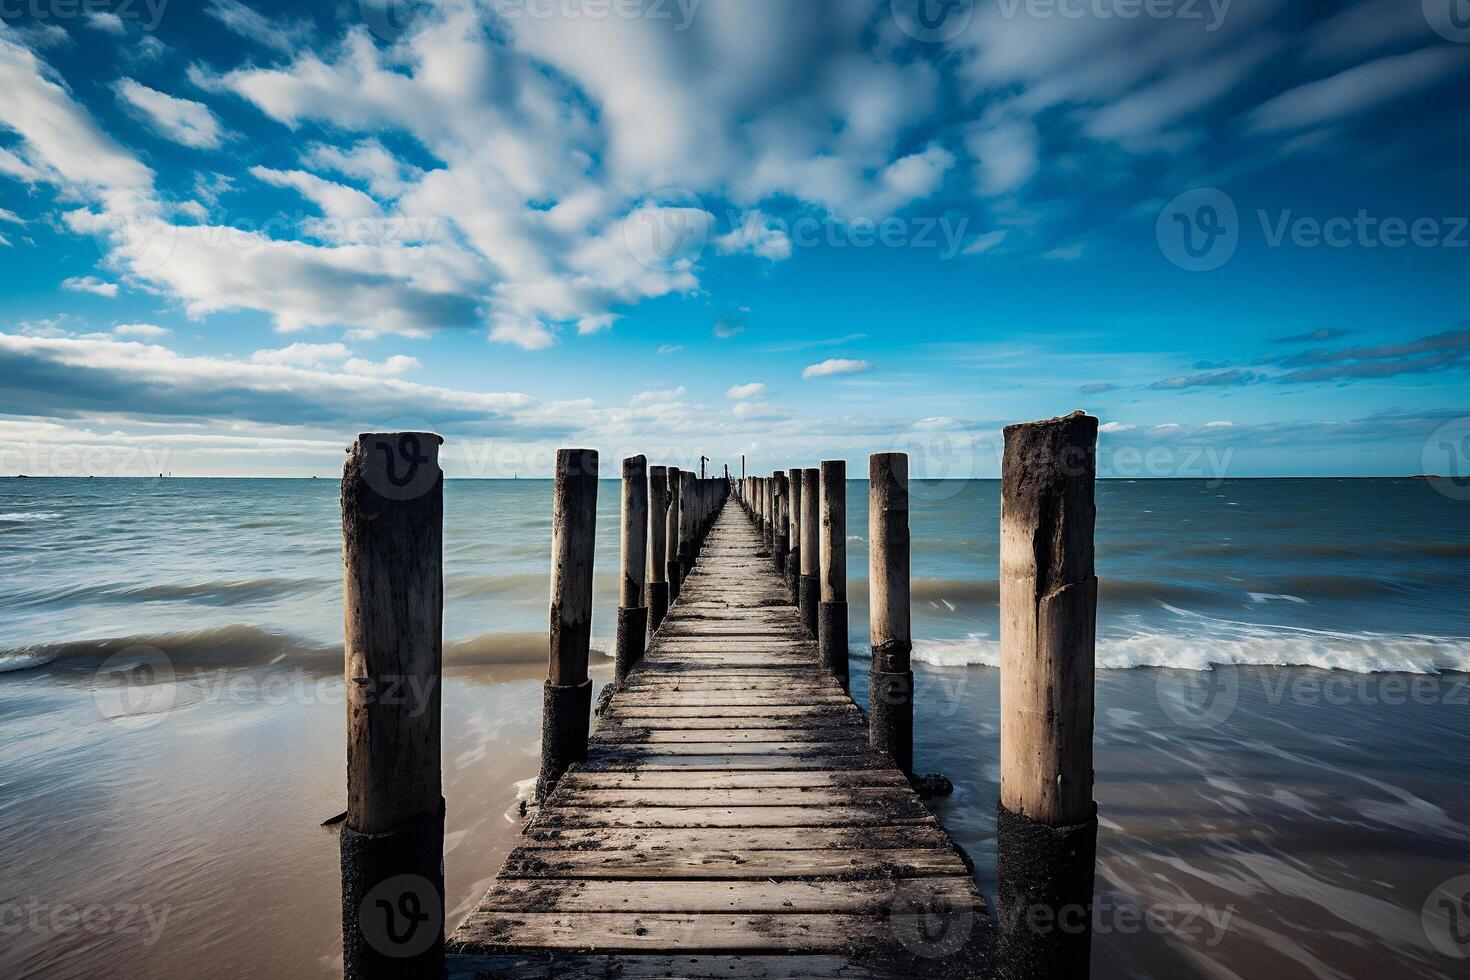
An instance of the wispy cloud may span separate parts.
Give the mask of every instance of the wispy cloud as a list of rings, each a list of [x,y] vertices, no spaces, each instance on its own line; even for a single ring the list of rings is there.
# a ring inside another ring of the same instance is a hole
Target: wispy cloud
[[[766,392],[766,384],[758,382],[732,386],[726,393],[727,398],[739,401],[757,398],[763,396]]]
[[[804,379],[809,379],[856,374],[865,372],[870,369],[870,364],[867,360],[834,358],[806,366],[801,374]]]
[[[1210,388],[1242,386],[1255,383],[1262,379],[1256,373],[1239,369],[1234,369],[1228,371],[1198,374],[1167,379],[1153,383],[1150,387],[1156,390],[1181,390],[1197,388]]]
[[[105,281],[93,276],[83,276],[81,277],[69,277],[61,283],[63,289],[74,292],[84,292],[110,298],[117,296],[119,286],[113,282]]]

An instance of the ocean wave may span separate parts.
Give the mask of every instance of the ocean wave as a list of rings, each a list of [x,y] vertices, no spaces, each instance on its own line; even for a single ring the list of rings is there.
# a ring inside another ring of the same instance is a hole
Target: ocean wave
[[[190,582],[154,582],[143,584],[88,584],[42,590],[20,591],[6,598],[11,604],[22,605],[93,602],[100,603],[186,602],[208,605],[233,605],[242,603],[267,601],[283,597],[339,587],[336,579],[268,578]]]
[[[19,523],[29,523],[53,520],[63,517],[63,513],[51,511],[35,511],[31,512],[18,512],[0,513],[0,522]]]
[[[39,645],[0,651],[0,674],[49,666],[64,670],[95,670],[117,653],[134,648],[162,654],[173,667],[246,668],[282,665],[322,674],[340,673],[344,660],[341,646],[315,644],[287,634],[274,633],[241,623],[212,629],[164,634],[146,634]],[[546,633],[491,633],[444,642],[442,659],[446,667],[474,668],[504,666],[533,666],[543,671],[549,649]],[[592,657],[611,657],[613,637],[593,637],[590,644]]]
[[[236,624],[209,629],[163,634],[144,634],[32,646],[0,652],[0,665],[10,671],[50,665],[60,668],[94,670],[114,655],[132,648],[142,648],[163,654],[174,666],[229,667],[269,666],[284,661],[303,668],[335,671],[341,669],[341,649],[312,645],[290,635],[274,633],[247,625]]]
[[[1394,672],[1432,674],[1447,671],[1470,672],[1470,637],[1374,633],[1352,633],[1232,622],[1175,609],[1180,618],[1195,621],[1192,626],[1181,623],[1179,629],[1139,631],[1128,635],[1098,637],[1095,662],[1099,669],[1127,669],[1152,666],[1206,671],[1216,665],[1305,666],[1362,673]],[[962,639],[915,640],[912,655],[916,662],[939,667],[1000,666],[1000,641],[985,634],[973,633]]]

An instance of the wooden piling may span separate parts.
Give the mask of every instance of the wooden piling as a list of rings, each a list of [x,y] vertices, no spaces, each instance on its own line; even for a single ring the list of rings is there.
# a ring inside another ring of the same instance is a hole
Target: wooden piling
[[[680,553],[680,576],[681,584],[693,567],[697,554],[700,505],[698,490],[700,485],[693,472],[680,470],[681,484],[680,500],[681,504]]]
[[[842,685],[844,692],[850,691],[848,664],[848,627],[846,561],[846,473],[844,460],[822,461],[819,478],[820,514],[818,637],[819,656],[822,663]]]
[[[1091,904],[1097,828],[1092,766],[1095,625],[1097,585],[1093,562],[1096,419],[1078,412],[1066,417],[1006,427],[1002,476],[1001,539],[1001,791],[997,832],[997,882],[1003,922],[1008,910],[1048,909],[1054,917],[1069,908],[1083,928],[1041,936],[1021,926],[1001,938],[1023,977],[1085,978],[1089,969]]]
[[[679,556],[680,544],[682,493],[682,478],[678,467],[668,467],[667,472],[668,496],[669,500],[666,515],[666,544],[667,550],[666,573],[670,606],[676,601],[680,590],[682,565]]]
[[[650,634],[659,628],[667,611],[669,599],[669,585],[666,577],[667,549],[667,519],[666,514],[669,503],[667,468],[663,466],[651,466],[649,470],[649,538],[648,561],[648,626]]]
[[[909,491],[907,454],[885,453],[870,456],[869,546],[870,636],[871,643],[869,737],[871,746],[888,752],[902,771],[912,777],[913,675],[911,668]]]
[[[390,977],[437,978],[442,970],[444,910],[441,762],[442,582],[443,477],[437,460],[442,438],[427,432],[363,433],[349,451],[341,487],[344,553],[344,636],[347,731],[347,815],[341,834],[344,976],[350,980],[385,980]],[[391,910],[411,908],[415,916],[394,923]]]
[[[818,610],[820,587],[818,582],[819,550],[820,468],[806,468],[802,472],[801,516],[799,530],[801,540],[799,566],[800,581],[798,598],[802,618],[813,638],[818,634]]]
[[[778,471],[773,477],[775,487],[774,504],[774,519],[772,561],[777,570],[784,576],[788,566],[791,545],[790,534],[790,504],[791,484],[786,474]]]
[[[630,669],[641,659],[645,648],[648,614],[645,597],[648,533],[648,483],[646,458],[640,454],[623,460],[622,493],[621,582],[615,642],[615,684],[620,687]]]
[[[800,589],[800,571],[801,523],[804,471],[800,468],[791,468],[783,475],[789,489],[788,508],[786,515],[786,525],[789,543],[785,566],[782,570],[788,586],[791,604],[799,607]]]
[[[588,449],[558,450],[553,495],[552,560],[548,679],[545,685],[542,730],[542,764],[536,799],[545,800],[569,765],[586,758],[592,687],[587,672],[591,627],[598,468],[598,453]]]

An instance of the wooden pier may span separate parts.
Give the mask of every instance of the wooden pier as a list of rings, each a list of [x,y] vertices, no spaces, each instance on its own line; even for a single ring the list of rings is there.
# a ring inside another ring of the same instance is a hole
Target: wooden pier
[[[540,808],[483,901],[449,940],[451,973],[472,976],[737,976],[850,977],[913,976],[920,960],[927,976],[974,963],[989,922],[967,859],[946,834],[888,755],[869,749],[866,719],[817,656],[817,646],[744,512],[732,503],[721,511],[691,573],[644,656],[603,712],[584,763],[570,768]]]
[[[866,712],[848,694],[845,464],[839,460],[730,481],[630,457],[622,461],[621,561],[613,675],[594,714],[588,665],[597,528],[598,453],[584,448],[558,451],[553,492],[547,679],[543,687],[541,761],[533,811],[488,894],[447,938],[439,710],[442,669],[443,480],[434,433],[363,433],[350,451],[342,485],[349,806],[341,833],[344,980],[429,980],[483,978],[826,978],[945,977],[1005,980],[1087,980],[1097,820],[1092,791],[1095,417],[1079,414],[1006,428],[1000,517],[1001,739],[991,748],[961,730],[948,736],[1001,760],[992,920],[968,860],[923,802],[952,788],[944,776],[915,776],[908,459],[903,453],[874,453],[868,462],[869,652]]]

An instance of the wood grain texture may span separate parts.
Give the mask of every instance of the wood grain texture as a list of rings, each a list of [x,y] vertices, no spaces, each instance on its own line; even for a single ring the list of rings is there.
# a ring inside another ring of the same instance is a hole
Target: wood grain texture
[[[864,716],[820,663],[797,609],[787,604],[787,585],[767,558],[753,504],[751,519],[737,506],[717,514],[698,561],[646,653],[609,704],[591,741],[586,762],[572,766],[528,823],[489,892],[451,938],[451,976],[482,962],[491,975],[693,977],[971,975],[988,919],[968,863],[887,755],[870,748]],[[936,913],[966,941],[936,953],[928,924]],[[750,496],[780,516],[777,479],[750,481]],[[953,955],[971,956],[956,973]]]
[[[1067,417],[1006,427],[1002,473],[1001,562],[1001,802],[1011,812],[1057,828],[1084,823],[1092,818],[1094,657],[1097,582],[1093,564],[1095,452],[1098,421],[1079,412]]]
[[[384,833],[414,819],[437,813],[441,805],[441,747],[440,740],[442,641],[443,476],[438,463],[440,437],[430,433],[364,433],[349,450],[341,487],[343,533],[345,693],[346,698],[348,826],[362,834]]]

